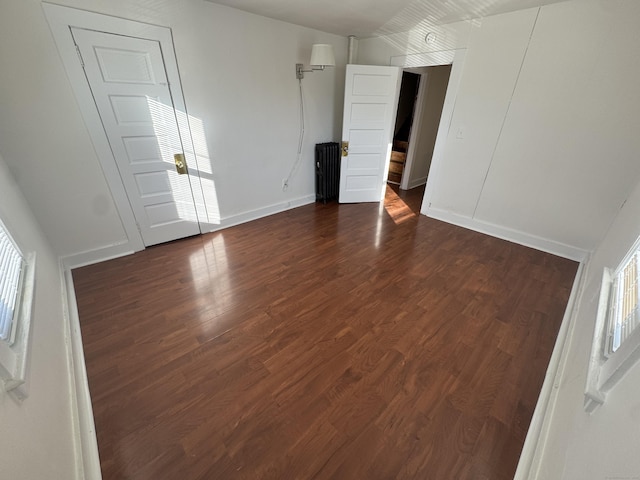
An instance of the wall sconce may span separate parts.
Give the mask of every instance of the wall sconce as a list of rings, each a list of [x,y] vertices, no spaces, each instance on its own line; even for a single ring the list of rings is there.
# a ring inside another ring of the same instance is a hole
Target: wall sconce
[[[326,66],[335,66],[335,59],[333,46],[328,44],[314,44],[312,47],[310,63],[311,68],[307,70],[303,70],[303,64],[296,64],[296,78],[300,80],[304,78],[304,73],[307,72],[319,71],[324,70]]]

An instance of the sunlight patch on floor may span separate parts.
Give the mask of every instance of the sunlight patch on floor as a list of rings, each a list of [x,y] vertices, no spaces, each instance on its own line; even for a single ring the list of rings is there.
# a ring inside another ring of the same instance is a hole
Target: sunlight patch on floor
[[[417,215],[398,195],[396,192],[389,188],[388,188],[385,196],[384,207],[387,212],[397,225],[398,225],[409,219],[416,217]]]

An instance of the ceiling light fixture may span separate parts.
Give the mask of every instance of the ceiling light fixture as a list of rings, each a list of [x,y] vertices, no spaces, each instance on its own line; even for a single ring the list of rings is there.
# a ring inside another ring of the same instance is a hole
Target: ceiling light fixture
[[[335,66],[335,59],[333,46],[328,44],[314,44],[312,47],[310,63],[311,68],[307,70],[303,69],[303,64],[296,64],[296,78],[300,80],[304,78],[304,73],[307,72],[319,71],[324,70],[326,66]]]
[[[435,33],[433,32],[429,32],[425,37],[425,42],[430,45],[432,45],[436,43],[437,37]]]

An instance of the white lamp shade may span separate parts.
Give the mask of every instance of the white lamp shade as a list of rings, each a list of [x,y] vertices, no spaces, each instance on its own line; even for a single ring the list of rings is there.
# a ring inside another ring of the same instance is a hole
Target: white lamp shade
[[[334,53],[333,46],[328,44],[314,44],[312,47],[311,57],[310,61],[310,65],[315,66],[335,66],[335,58]]]

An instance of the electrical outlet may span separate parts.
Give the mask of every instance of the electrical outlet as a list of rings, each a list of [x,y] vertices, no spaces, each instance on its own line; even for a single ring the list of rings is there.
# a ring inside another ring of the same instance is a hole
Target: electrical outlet
[[[282,179],[282,191],[286,191],[288,188],[288,180],[286,179]]]

